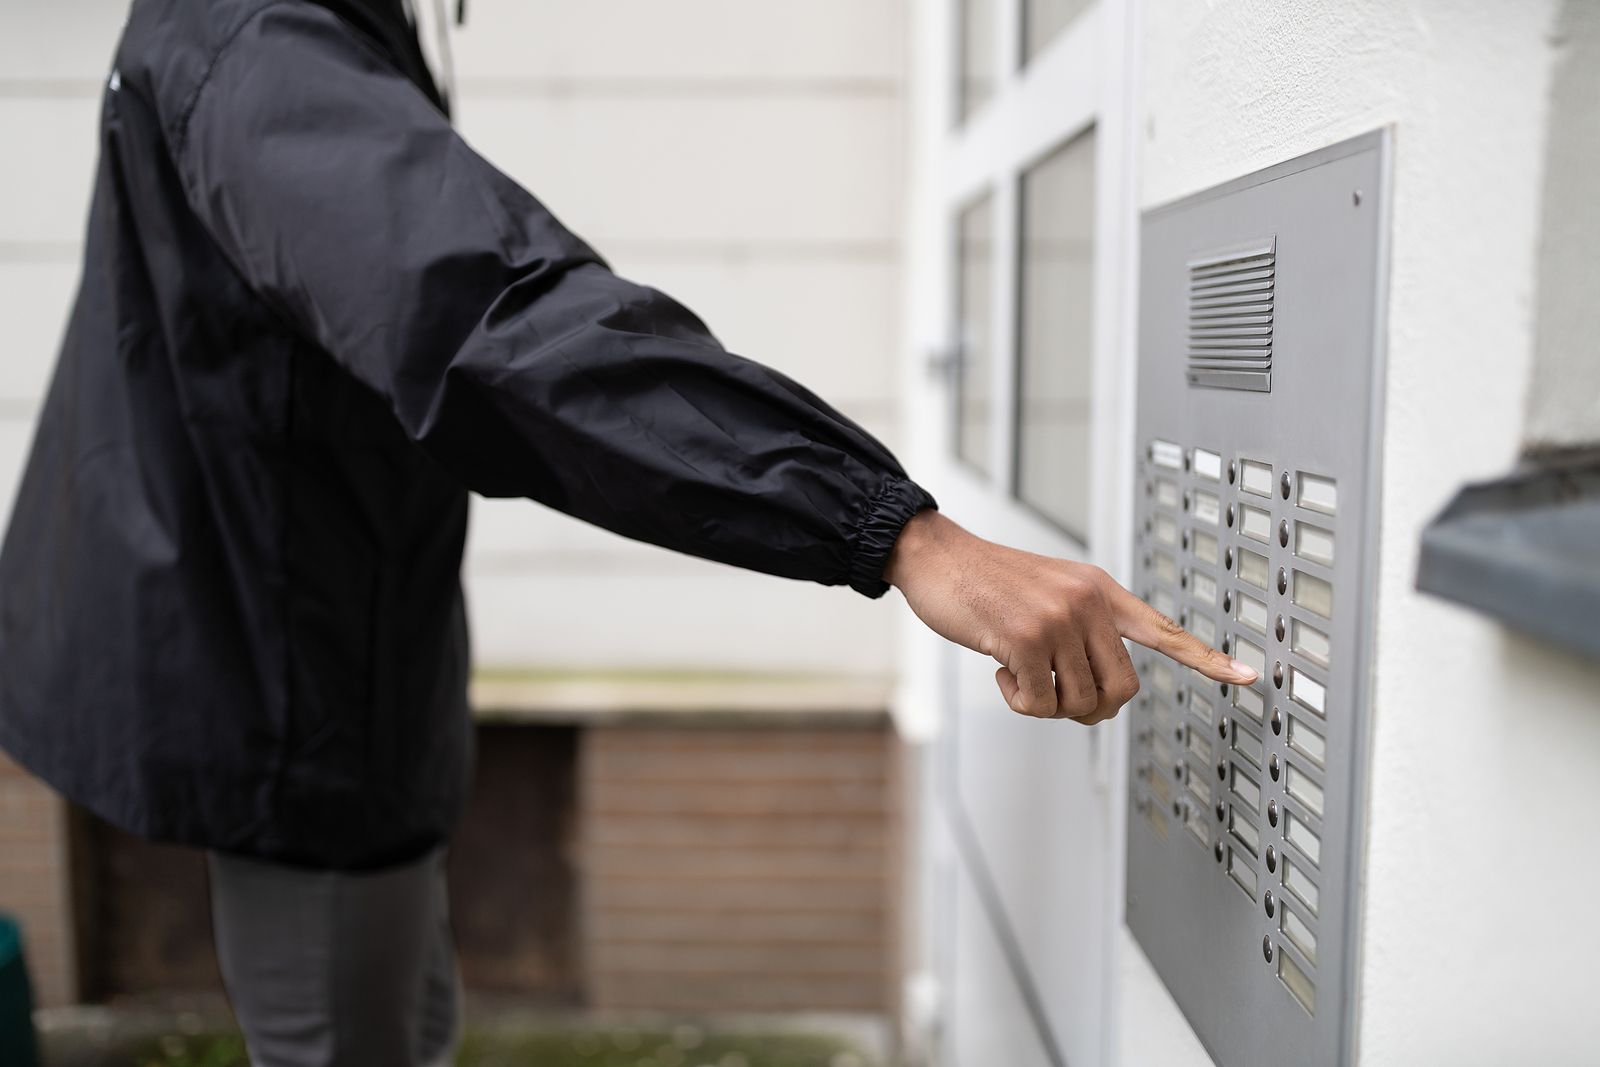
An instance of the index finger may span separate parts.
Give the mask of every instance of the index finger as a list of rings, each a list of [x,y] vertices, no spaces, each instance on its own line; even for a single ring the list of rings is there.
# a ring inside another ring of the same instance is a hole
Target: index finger
[[[1231,658],[1203,642],[1174,621],[1119,585],[1114,592],[1113,613],[1122,636],[1163,654],[1183,665],[1190,667],[1215,681],[1245,685],[1252,683],[1258,678],[1258,672],[1249,666]]]

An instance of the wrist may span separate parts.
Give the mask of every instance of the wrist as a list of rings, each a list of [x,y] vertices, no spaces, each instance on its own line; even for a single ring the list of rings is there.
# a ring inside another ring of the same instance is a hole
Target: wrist
[[[936,509],[928,508],[916,513],[903,527],[894,544],[883,571],[883,580],[904,592],[907,584],[927,568],[929,559],[938,554],[949,539],[952,532],[961,529]]]

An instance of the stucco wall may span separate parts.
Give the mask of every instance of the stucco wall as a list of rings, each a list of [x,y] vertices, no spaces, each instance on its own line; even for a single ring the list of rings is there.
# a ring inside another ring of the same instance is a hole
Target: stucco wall
[[[1412,591],[1419,531],[1463,481],[1501,474],[1515,463],[1527,432],[1525,406],[1536,338],[1537,283],[1557,5],[1547,0],[1240,0],[1203,4],[1182,0],[1144,0],[1142,203],[1148,207],[1387,123],[1396,130],[1384,482],[1359,1051],[1363,1064],[1578,1063],[1600,1050],[1600,1022],[1587,976],[1600,949],[1600,927],[1586,903],[1600,879],[1600,855],[1588,820],[1600,807],[1600,668],[1508,634],[1491,622]]]

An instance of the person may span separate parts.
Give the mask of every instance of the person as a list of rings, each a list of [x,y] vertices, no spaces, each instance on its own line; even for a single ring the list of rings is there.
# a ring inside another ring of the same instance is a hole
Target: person
[[[950,522],[882,444],[792,380],[724,350],[700,320],[665,294],[621,278],[534,198],[472,151],[454,131],[400,0],[141,0],[133,5],[106,89],[83,276],[0,557],[0,746],[74,801],[135,834],[207,849],[220,968],[256,1067],[446,1062],[458,1031],[457,979],[444,908],[441,853],[461,809],[471,762],[467,638],[459,577],[469,493],[527,497],[627,536],[749,569],[882,595],[892,584],[935,632],[994,658],[1003,699],[1020,714],[1096,723],[1113,716],[1138,688],[1123,638],[1149,645],[1222,682],[1254,676],[1163,618],[1095,568],[989,544]]]

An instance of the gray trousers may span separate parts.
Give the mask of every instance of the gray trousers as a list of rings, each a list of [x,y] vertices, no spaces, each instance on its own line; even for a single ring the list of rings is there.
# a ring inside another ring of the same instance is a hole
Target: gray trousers
[[[208,854],[215,940],[221,973],[254,1067],[428,1067],[452,1063],[460,1029],[460,987],[448,917],[442,849],[417,862],[372,873],[356,874],[298,869],[217,853]]]

